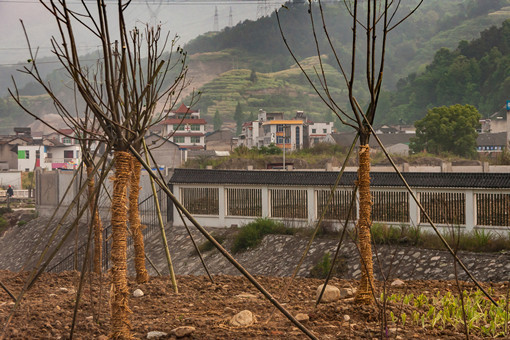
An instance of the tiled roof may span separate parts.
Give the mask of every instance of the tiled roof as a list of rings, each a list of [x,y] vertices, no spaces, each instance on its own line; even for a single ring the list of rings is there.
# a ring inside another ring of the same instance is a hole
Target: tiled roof
[[[198,111],[193,110],[189,107],[183,104],[181,104],[181,106],[176,110],[172,112],[177,113],[197,113]]]
[[[231,170],[176,169],[169,183],[182,184],[227,184],[264,185],[305,186],[333,186],[339,172],[325,171],[259,171]],[[500,173],[403,173],[404,177],[411,187],[430,188],[498,188],[505,189],[510,188],[510,174]],[[396,173],[388,172],[372,172],[371,177],[371,184],[375,187],[405,187]],[[352,186],[357,176],[356,172],[345,172],[340,182],[340,186]]]
[[[480,133],[477,138],[477,145],[480,146],[505,146],[507,143],[507,133],[505,132],[501,132],[499,133]]]
[[[195,119],[187,118],[183,119],[177,118],[169,118],[159,123],[162,124],[179,124],[183,125],[188,124],[192,124],[203,125],[207,124],[206,120],[204,119]]]

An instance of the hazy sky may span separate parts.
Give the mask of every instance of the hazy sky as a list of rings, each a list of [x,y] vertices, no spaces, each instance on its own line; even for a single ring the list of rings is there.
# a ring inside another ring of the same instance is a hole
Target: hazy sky
[[[126,17],[131,25],[140,25],[147,22],[162,23],[164,30],[170,31],[172,35],[177,34],[181,37],[180,41],[182,44],[200,34],[213,30],[215,7],[218,11],[218,24],[220,29],[228,25],[230,9],[232,8],[232,21],[234,25],[247,19],[253,20],[262,13],[273,10],[281,5],[285,1],[281,0],[261,1],[249,0],[134,0],[126,12]],[[40,49],[39,56],[46,56],[50,54],[50,36],[56,33],[54,21],[40,3],[36,0],[0,0],[0,65],[12,64],[29,58],[22,28],[19,20],[22,19],[29,34],[32,46]],[[89,35],[81,34],[81,38],[78,44],[81,52],[86,53],[97,49],[97,41]],[[112,8],[112,14],[116,11],[115,1],[106,1]],[[69,0],[68,3],[77,8],[80,3],[76,0]],[[94,7],[93,1],[88,1]]]

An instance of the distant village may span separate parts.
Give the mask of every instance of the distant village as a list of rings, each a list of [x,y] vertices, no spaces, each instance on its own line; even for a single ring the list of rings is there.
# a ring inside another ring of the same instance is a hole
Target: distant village
[[[178,109],[166,113],[166,119],[151,127],[146,136],[146,140],[160,166],[164,168],[178,168],[187,160],[191,158],[211,156],[228,156],[233,149],[240,146],[251,148],[273,145],[287,152],[312,147],[319,143],[337,144],[346,147],[350,146],[355,135],[355,132],[336,132],[333,122],[315,122],[309,119],[304,111],[297,111],[293,118],[285,118],[283,113],[259,110],[257,120],[244,122],[240,136],[235,134],[235,128],[222,128],[213,132],[212,125],[200,116],[200,112],[182,104]],[[0,136],[0,170],[32,171],[36,168],[41,168],[46,170],[65,169],[69,170],[77,168],[81,162],[82,154],[80,145],[72,129],[63,129],[47,134],[37,131],[33,131],[28,127],[14,128],[13,134]],[[509,142],[510,120],[510,110],[480,121],[481,126],[477,141],[477,151],[490,157],[502,152]],[[415,136],[414,126],[384,126],[377,127],[376,133],[391,154],[405,156],[409,154],[410,138]],[[381,149],[373,138],[370,142],[372,151]]]

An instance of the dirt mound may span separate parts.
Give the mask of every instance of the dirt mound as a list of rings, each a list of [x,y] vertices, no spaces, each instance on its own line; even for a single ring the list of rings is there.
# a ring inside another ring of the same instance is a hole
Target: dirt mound
[[[148,284],[138,285],[132,279],[128,284],[131,293],[139,287],[145,294],[138,298],[130,297],[131,319],[134,338],[146,338],[149,331],[160,331],[169,334],[174,329],[181,326],[193,326],[195,330],[191,338],[196,339],[306,339],[305,335],[278,311],[266,324],[274,309],[272,304],[243,277],[215,276],[213,284],[204,276],[179,276],[178,280],[179,294],[174,294],[168,277],[154,277]],[[293,315],[304,312],[310,319],[303,324],[321,339],[418,338],[463,339],[462,333],[449,324],[432,329],[413,322],[411,316],[416,307],[389,302],[386,307],[388,318],[388,327],[381,327],[380,313],[376,306],[360,306],[353,303],[352,298],[346,298],[314,308],[316,289],[323,281],[316,279],[295,279],[284,307]],[[16,313],[5,335],[10,339],[56,339],[69,337],[80,274],[74,272],[58,274],[43,274],[40,279],[27,294]],[[101,282],[97,277],[87,275],[80,301],[74,335],[76,339],[90,339],[109,334],[109,281],[106,275]],[[388,294],[413,294],[417,296],[423,293],[431,298],[438,292],[445,293],[449,291],[456,295],[456,283],[445,281],[408,281],[397,288],[388,284]],[[15,296],[21,290],[27,274],[0,271],[0,280]],[[288,282],[288,278],[257,277],[261,284],[277,298],[281,300],[282,290]],[[228,321],[241,310],[250,310],[258,320],[254,325],[245,327],[232,327]],[[5,321],[14,304],[5,291],[0,288],[0,320]],[[340,288],[349,288],[357,284],[352,281],[333,279],[330,283]],[[390,311],[400,320],[400,315],[405,312],[409,316],[405,325],[393,323],[389,317]],[[505,294],[504,287],[494,286],[494,294]],[[469,290],[473,286],[461,282],[463,288]],[[377,289],[382,289],[382,283],[376,282]]]

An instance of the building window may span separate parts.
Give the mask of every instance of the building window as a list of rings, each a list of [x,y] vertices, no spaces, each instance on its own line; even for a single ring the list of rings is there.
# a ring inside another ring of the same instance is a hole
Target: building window
[[[198,124],[192,124],[191,127],[191,131],[200,131],[200,125]]]
[[[36,159],[40,159],[40,150],[36,150]]]
[[[200,137],[191,137],[191,143],[200,143]]]
[[[323,133],[326,134],[327,133],[327,129],[323,129]]]
[[[173,139],[174,142],[177,143],[184,143],[185,141],[185,137],[181,136],[174,136]]]
[[[317,190],[317,214],[316,218],[319,219],[323,212],[324,214],[324,219],[329,220],[345,220],[347,217],[352,198],[352,191],[343,191],[339,190],[335,191],[334,195],[330,199],[331,191],[329,190]],[[356,202],[354,202],[349,220],[354,221],[356,217]]]
[[[437,223],[451,225],[465,225],[465,193],[437,192],[421,192],[419,195],[419,199],[424,209],[428,214],[434,223]],[[425,216],[422,211],[420,214],[420,223],[428,223]]]
[[[219,215],[219,188],[181,188],[181,201],[184,206],[191,214],[204,215]]]
[[[283,132],[284,130],[284,126],[282,125],[277,125],[277,132]]]
[[[383,191],[373,191],[371,193],[373,198],[372,200],[374,203],[372,207],[372,220],[380,222],[409,222],[409,201],[408,203],[409,196],[407,192]]]
[[[71,138],[67,137],[64,137],[63,140],[63,144],[70,144],[72,143]]]
[[[508,208],[510,201],[510,194],[500,193],[476,193],[476,208],[477,226],[510,226],[510,212]]]
[[[316,129],[312,129],[312,133],[315,134],[316,133]]]
[[[29,150],[18,150],[18,159],[29,159]]]
[[[227,188],[226,192],[227,196],[227,215],[232,216],[245,216],[262,217],[262,193],[261,189],[247,189]]]
[[[184,131],[185,128],[184,124],[177,124],[173,126],[173,130],[176,131]]]
[[[69,158],[73,158],[74,157],[74,153],[73,150],[65,150],[64,153],[64,158],[69,159]]]
[[[270,190],[270,205],[271,217],[291,218],[302,219],[306,219],[308,215],[307,194],[307,190],[276,189],[278,190]]]

